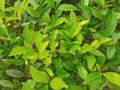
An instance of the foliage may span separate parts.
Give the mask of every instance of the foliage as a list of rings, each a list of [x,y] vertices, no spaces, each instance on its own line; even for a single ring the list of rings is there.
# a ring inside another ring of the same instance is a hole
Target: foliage
[[[58,90],[103,90],[107,89],[114,90],[120,90],[120,6],[120,0],[0,0],[0,62],[0,86],[1,90],[53,90],[51,89]]]

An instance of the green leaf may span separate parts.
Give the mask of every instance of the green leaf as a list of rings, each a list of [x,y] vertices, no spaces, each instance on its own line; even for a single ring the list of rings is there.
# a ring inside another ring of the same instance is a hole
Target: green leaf
[[[89,0],[81,0],[81,5],[88,6],[89,4]]]
[[[38,70],[31,66],[30,69],[30,73],[33,79],[38,82],[44,83],[48,83],[49,79],[49,77],[46,72],[42,71],[38,71]]]
[[[9,55],[10,56],[14,56],[23,54],[27,52],[28,50],[29,49],[23,46],[17,46],[13,48]]]
[[[50,87],[55,90],[59,90],[64,88],[68,88],[68,85],[60,78],[57,77],[53,78],[53,79],[50,83]]]
[[[63,17],[62,17],[58,19],[57,20],[55,24],[55,27],[65,22],[68,23],[69,23],[68,19],[67,19]]]
[[[8,30],[5,25],[1,23],[0,26],[0,36],[5,36],[9,37],[9,33]]]
[[[44,70],[48,73],[50,77],[53,77],[54,75],[53,70],[52,72],[51,68],[45,67]]]
[[[110,82],[116,85],[120,86],[120,74],[113,72],[105,72],[107,73],[103,73],[104,77]]]
[[[75,24],[76,20],[77,22],[77,17],[74,11],[71,11],[70,14],[70,20],[72,24]]]
[[[36,90],[34,89],[36,82],[33,80],[27,80],[27,81],[23,83],[23,85],[22,90]]]
[[[5,71],[7,75],[12,77],[15,78],[21,78],[25,76],[25,75],[22,71],[15,69],[8,69]]]
[[[45,50],[48,45],[49,41],[45,41],[44,43],[43,41],[39,47],[39,53],[41,53]]]
[[[61,4],[58,8],[59,10],[64,11],[68,11],[77,10],[77,9],[74,5],[70,4]]]
[[[111,58],[115,55],[116,51],[116,46],[114,45],[115,46],[111,46],[107,47],[107,56],[109,60]]]
[[[105,33],[106,35],[104,36],[108,36],[112,35],[115,30],[117,23],[117,21],[115,13],[113,13],[110,15],[109,16],[107,19],[106,26],[106,27],[105,31],[106,29]]]
[[[52,32],[50,38],[50,48],[52,53],[58,45],[59,44],[57,40],[56,42],[57,34],[58,34],[57,30],[53,31]]]
[[[79,65],[78,68],[78,73],[81,78],[85,80],[88,74],[87,70],[81,65]]]
[[[23,58],[28,59],[37,59],[38,57],[38,53],[32,50],[30,50],[26,52],[23,56]]]
[[[39,54],[39,59],[43,59],[49,56],[49,52],[51,51],[45,50],[43,52]]]
[[[66,61],[67,62],[63,62],[63,66],[68,70],[72,71],[76,68],[75,67],[74,63]]]
[[[89,70],[90,69],[92,69],[96,62],[96,60],[95,56],[91,55],[87,57],[87,62]]]
[[[55,8],[55,4],[54,0],[46,0],[46,1],[48,4],[50,6],[54,8]]]
[[[81,23],[78,23],[74,24],[70,31],[70,37],[72,38],[76,36],[80,31],[82,28],[82,27]]]
[[[5,7],[5,0],[0,0],[0,10],[2,10],[3,11]]]
[[[40,15],[38,11],[32,7],[28,6],[26,9],[27,13],[31,15],[30,16],[38,18]],[[32,0],[32,1],[33,1],[34,0]]]
[[[13,83],[11,81],[7,80],[5,80],[1,79],[0,82],[0,84],[2,87],[13,88],[15,87]]]
[[[100,81],[101,81],[102,78],[101,73],[97,72],[95,72],[88,74],[88,75],[84,82],[82,83],[87,84],[91,84],[96,83]]]
[[[85,90],[80,87],[81,86],[74,85],[70,85],[68,89],[66,90]]]
[[[92,50],[92,49],[89,44],[85,43],[82,47],[81,49],[83,54],[87,52]]]
[[[30,43],[31,39],[31,33],[29,29],[29,26],[27,24],[24,28],[23,33],[24,40],[28,43]]]
[[[105,6],[105,0],[95,0],[95,2],[99,5],[103,7]]]
[[[48,57],[43,60],[41,61],[47,66],[49,66],[52,62],[52,61],[51,57]]]
[[[34,34],[34,38],[33,36],[36,48],[40,51],[40,47],[44,38],[42,34],[39,32],[35,32]]]

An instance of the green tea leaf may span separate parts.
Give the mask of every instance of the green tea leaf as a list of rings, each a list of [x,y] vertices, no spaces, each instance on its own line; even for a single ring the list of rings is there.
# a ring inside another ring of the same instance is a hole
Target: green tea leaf
[[[55,8],[55,4],[54,0],[46,0],[48,4],[49,5],[54,8]]]
[[[70,20],[72,24],[75,24],[76,20],[77,22],[77,17],[74,11],[71,11],[70,14]]]
[[[48,45],[49,41],[45,41],[44,43],[43,41],[39,47],[39,53],[41,53],[45,50]]]
[[[33,79],[38,82],[44,83],[48,83],[49,79],[49,77],[46,72],[42,71],[40,71],[31,66],[30,69],[30,73]]]
[[[1,9],[3,11],[5,7],[5,0],[0,0],[0,5],[1,3],[0,7],[0,11]]]
[[[53,71],[49,68],[47,67],[45,67],[44,70],[48,73],[50,77],[53,77],[54,75]]]
[[[103,7],[105,6],[105,0],[95,0],[95,2],[99,5]]]
[[[77,7],[73,6],[75,5],[69,4],[61,4],[58,8],[59,10],[64,11],[68,11],[77,10]]]
[[[116,46],[111,46],[107,47],[107,55],[108,59],[112,58],[114,56],[116,52]]]
[[[27,80],[27,81],[23,83],[23,86],[21,90],[36,90],[34,89],[36,82],[33,80]]]
[[[81,0],[81,5],[88,6],[89,4],[89,0]]]
[[[68,88],[68,85],[60,78],[57,77],[53,78],[53,79],[50,83],[50,87],[55,90],[59,90],[64,88]]]
[[[58,19],[55,24],[55,27],[65,22],[68,23],[69,23],[68,19],[62,17]]]
[[[101,73],[97,72],[94,72],[89,74],[88,73],[87,77],[83,83],[86,84],[91,84],[96,83],[100,81],[101,81],[102,78]]]
[[[96,60],[95,56],[91,55],[87,57],[87,62],[89,70],[90,68],[91,70],[96,62]]]
[[[10,56],[14,56],[23,54],[27,52],[28,50],[29,49],[23,46],[17,46],[13,48],[9,55]]]
[[[63,62],[63,66],[68,70],[72,71],[76,68],[75,67],[74,63],[66,61],[67,62]]]
[[[81,78],[85,80],[88,74],[87,70],[81,65],[79,65],[78,68],[78,73]]]
[[[66,90],[85,90],[80,87],[81,86],[75,85],[70,85],[68,89]]]
[[[115,30],[117,23],[117,21],[115,13],[113,13],[110,15],[109,16],[106,23],[106,31],[105,32],[106,36],[108,36],[112,35],[112,34]]]
[[[41,61],[47,66],[49,66],[52,62],[52,61],[51,57],[48,57],[43,60]]]
[[[120,74],[113,72],[105,72],[107,73],[103,73],[104,77],[110,82],[116,85],[120,86]]]
[[[7,75],[12,77],[15,78],[21,78],[25,76],[25,75],[22,71],[15,69],[8,69],[5,71]]]
[[[43,59],[49,56],[49,52],[51,51],[45,50],[43,52],[39,54],[39,59]]]
[[[92,50],[92,49],[89,44],[85,43],[82,47],[81,49],[83,54],[84,53],[85,53]]]
[[[2,79],[0,80],[0,84],[2,87],[13,88],[15,87],[13,83],[11,81]]]

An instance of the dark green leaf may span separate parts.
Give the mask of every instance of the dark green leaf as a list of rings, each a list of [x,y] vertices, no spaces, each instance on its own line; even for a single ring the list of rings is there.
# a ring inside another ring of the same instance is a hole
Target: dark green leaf
[[[11,81],[7,80],[5,80],[1,79],[0,82],[0,84],[2,87],[13,88],[15,87],[13,83]]]
[[[15,69],[8,69],[5,71],[7,75],[12,77],[15,78],[21,78],[25,76],[25,75],[22,71]]]

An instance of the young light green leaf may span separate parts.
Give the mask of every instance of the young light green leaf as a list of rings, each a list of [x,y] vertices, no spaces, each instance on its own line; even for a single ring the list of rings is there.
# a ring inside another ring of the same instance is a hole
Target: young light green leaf
[[[52,32],[50,38],[50,48],[52,53],[58,45],[59,44],[57,40],[56,42],[57,34],[58,34],[57,30],[56,30]]]
[[[91,55],[87,57],[87,62],[89,70],[90,68],[91,70],[96,62],[96,60],[95,56]]]
[[[103,73],[104,77],[110,82],[116,85],[120,86],[120,74],[113,72],[105,72],[107,73]]]
[[[23,84],[22,90],[36,90],[34,89],[36,82],[33,80],[29,80],[31,79],[28,80],[25,82]]]
[[[51,57],[48,57],[43,60],[41,61],[47,66],[49,66],[52,62],[52,61]]]
[[[64,88],[68,88],[68,85],[60,78],[57,77],[53,78],[53,79],[50,83],[50,87],[55,90],[59,90]]]
[[[2,87],[13,88],[15,87],[13,83],[11,81],[2,79],[0,80],[0,84]]]
[[[88,74],[87,70],[81,65],[79,65],[78,68],[78,73],[81,78],[85,80]]]
[[[112,35],[112,34],[115,30],[117,23],[117,21],[115,13],[112,13],[108,18],[106,24],[106,31],[105,32],[106,36],[108,36]]]
[[[54,74],[52,70],[50,69],[52,68],[46,67],[43,69],[48,73],[50,77],[54,77]]]
[[[39,32],[35,32],[34,35],[34,39],[35,45],[38,50],[41,50],[39,49],[41,45],[44,38],[42,34]]]
[[[43,52],[39,54],[39,59],[43,59],[49,56],[49,51],[48,50],[44,50]]]
[[[116,46],[114,45],[115,46],[111,46],[107,47],[107,56],[109,60],[111,58],[115,55],[116,51]]]
[[[33,63],[37,60],[38,56],[38,53],[32,50],[30,50],[26,52],[23,56],[24,59],[30,59],[31,63]]]
[[[29,29],[29,26],[27,24],[24,28],[23,33],[23,35],[25,42],[30,43],[31,39],[31,33]]]
[[[2,10],[3,11],[5,7],[5,0],[0,0],[0,10]]]
[[[83,83],[86,84],[91,84],[96,83],[100,81],[101,81],[102,78],[101,73],[97,72],[94,72],[89,74],[88,73],[87,77]]]
[[[46,72],[42,71],[38,71],[38,70],[31,66],[30,69],[30,73],[33,79],[38,82],[44,83],[48,83],[49,79],[49,77]]]
[[[14,56],[23,54],[27,52],[28,50],[29,49],[23,46],[17,46],[13,48],[9,55],[10,56]]]
[[[78,10],[77,7],[73,6],[75,5],[69,4],[62,4],[57,8],[62,11],[67,11]]]
[[[44,43],[43,41],[39,47],[39,53],[41,53],[45,50],[48,45],[49,41],[45,41]]]
[[[78,33],[79,35],[80,29],[81,31],[82,27],[81,23],[78,23],[74,24],[70,31],[70,38],[72,38],[76,36]]]
[[[89,0],[81,0],[81,5],[88,6],[89,4]]]
[[[5,71],[7,75],[12,77],[15,78],[21,78],[25,76],[25,75],[22,71],[15,69],[8,69]]]
[[[58,19],[55,24],[55,27],[65,22],[68,23],[69,23],[69,20],[63,17],[62,17]]]
[[[77,22],[77,17],[74,11],[71,11],[70,14],[70,20],[72,24],[75,24],[76,20]]]
[[[66,90],[84,90],[86,89],[82,89],[79,85],[70,85],[68,89]]]
[[[89,44],[85,43],[82,47],[81,49],[83,54],[84,53],[85,53],[92,50],[92,49]]]

